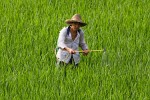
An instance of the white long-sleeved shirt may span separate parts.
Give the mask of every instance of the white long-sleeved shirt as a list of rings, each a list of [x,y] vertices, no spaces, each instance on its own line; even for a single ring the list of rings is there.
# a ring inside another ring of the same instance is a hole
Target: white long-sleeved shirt
[[[81,50],[85,50],[88,49],[88,48],[85,42],[84,38],[84,34],[82,30],[83,29],[80,29],[80,33],[78,32],[77,31],[77,35],[75,39],[73,41],[72,39],[70,31],[68,36],[67,33],[67,31],[68,27],[65,27],[60,31],[57,43],[57,45],[59,48],[63,48],[61,49],[59,49],[56,56],[59,61],[63,61],[63,62],[67,63],[69,62],[71,58],[71,54],[67,51],[65,50],[61,50],[64,49],[66,47],[72,48],[74,50],[78,50],[79,46],[83,49]],[[73,53],[73,57],[75,64],[78,64],[80,60],[80,57],[79,53],[75,53],[74,55]]]

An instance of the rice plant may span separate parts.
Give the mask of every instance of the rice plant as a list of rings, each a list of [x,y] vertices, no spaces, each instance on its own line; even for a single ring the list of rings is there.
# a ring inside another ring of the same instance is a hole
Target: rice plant
[[[32,100],[36,99],[61,100],[79,100],[119,100],[150,100],[150,21],[150,4],[149,0],[95,0],[91,1],[87,0],[47,0],[2,0],[0,3],[0,72],[0,100]],[[81,14],[83,20],[88,23],[88,27],[83,27],[85,34],[85,39],[88,45],[89,49],[101,49],[106,48],[106,52],[90,52],[86,58],[81,53],[81,61],[77,69],[72,69],[71,65],[57,69],[55,66],[56,60],[55,62],[54,47],[55,49],[59,31],[66,25],[64,21],[76,13]]]

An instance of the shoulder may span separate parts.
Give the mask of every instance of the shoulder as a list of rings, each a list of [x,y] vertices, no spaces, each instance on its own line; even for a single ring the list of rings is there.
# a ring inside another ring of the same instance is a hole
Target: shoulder
[[[65,36],[67,33],[67,27],[64,27],[60,30],[59,35],[61,36]]]
[[[66,32],[68,27],[63,27],[60,31],[60,33],[65,33]]]
[[[84,32],[82,29],[79,29],[79,32],[81,35],[85,33]]]

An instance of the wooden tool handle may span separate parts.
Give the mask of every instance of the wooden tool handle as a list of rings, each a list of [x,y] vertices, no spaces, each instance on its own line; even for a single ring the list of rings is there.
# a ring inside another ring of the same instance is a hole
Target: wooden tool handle
[[[87,50],[90,52],[101,52],[105,50],[103,50]],[[78,52],[81,53],[85,51],[76,51],[74,52]]]

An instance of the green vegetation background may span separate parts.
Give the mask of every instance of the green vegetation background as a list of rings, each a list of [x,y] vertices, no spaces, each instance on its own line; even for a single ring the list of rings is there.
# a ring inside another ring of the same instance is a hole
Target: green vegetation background
[[[0,3],[0,100],[33,100],[37,99],[58,100],[81,100],[119,100],[150,100],[150,25],[150,0],[71,0],[2,0]],[[81,61],[78,69],[71,69],[70,65],[66,70],[63,68],[59,70],[55,68],[55,59],[54,50],[59,32],[66,25],[64,20],[71,18],[76,13],[81,14],[83,20],[89,24],[85,27],[83,27],[86,41],[90,49],[99,49],[106,48],[107,52],[107,59],[103,59],[103,53],[99,52],[91,52],[87,57],[81,56]]]

